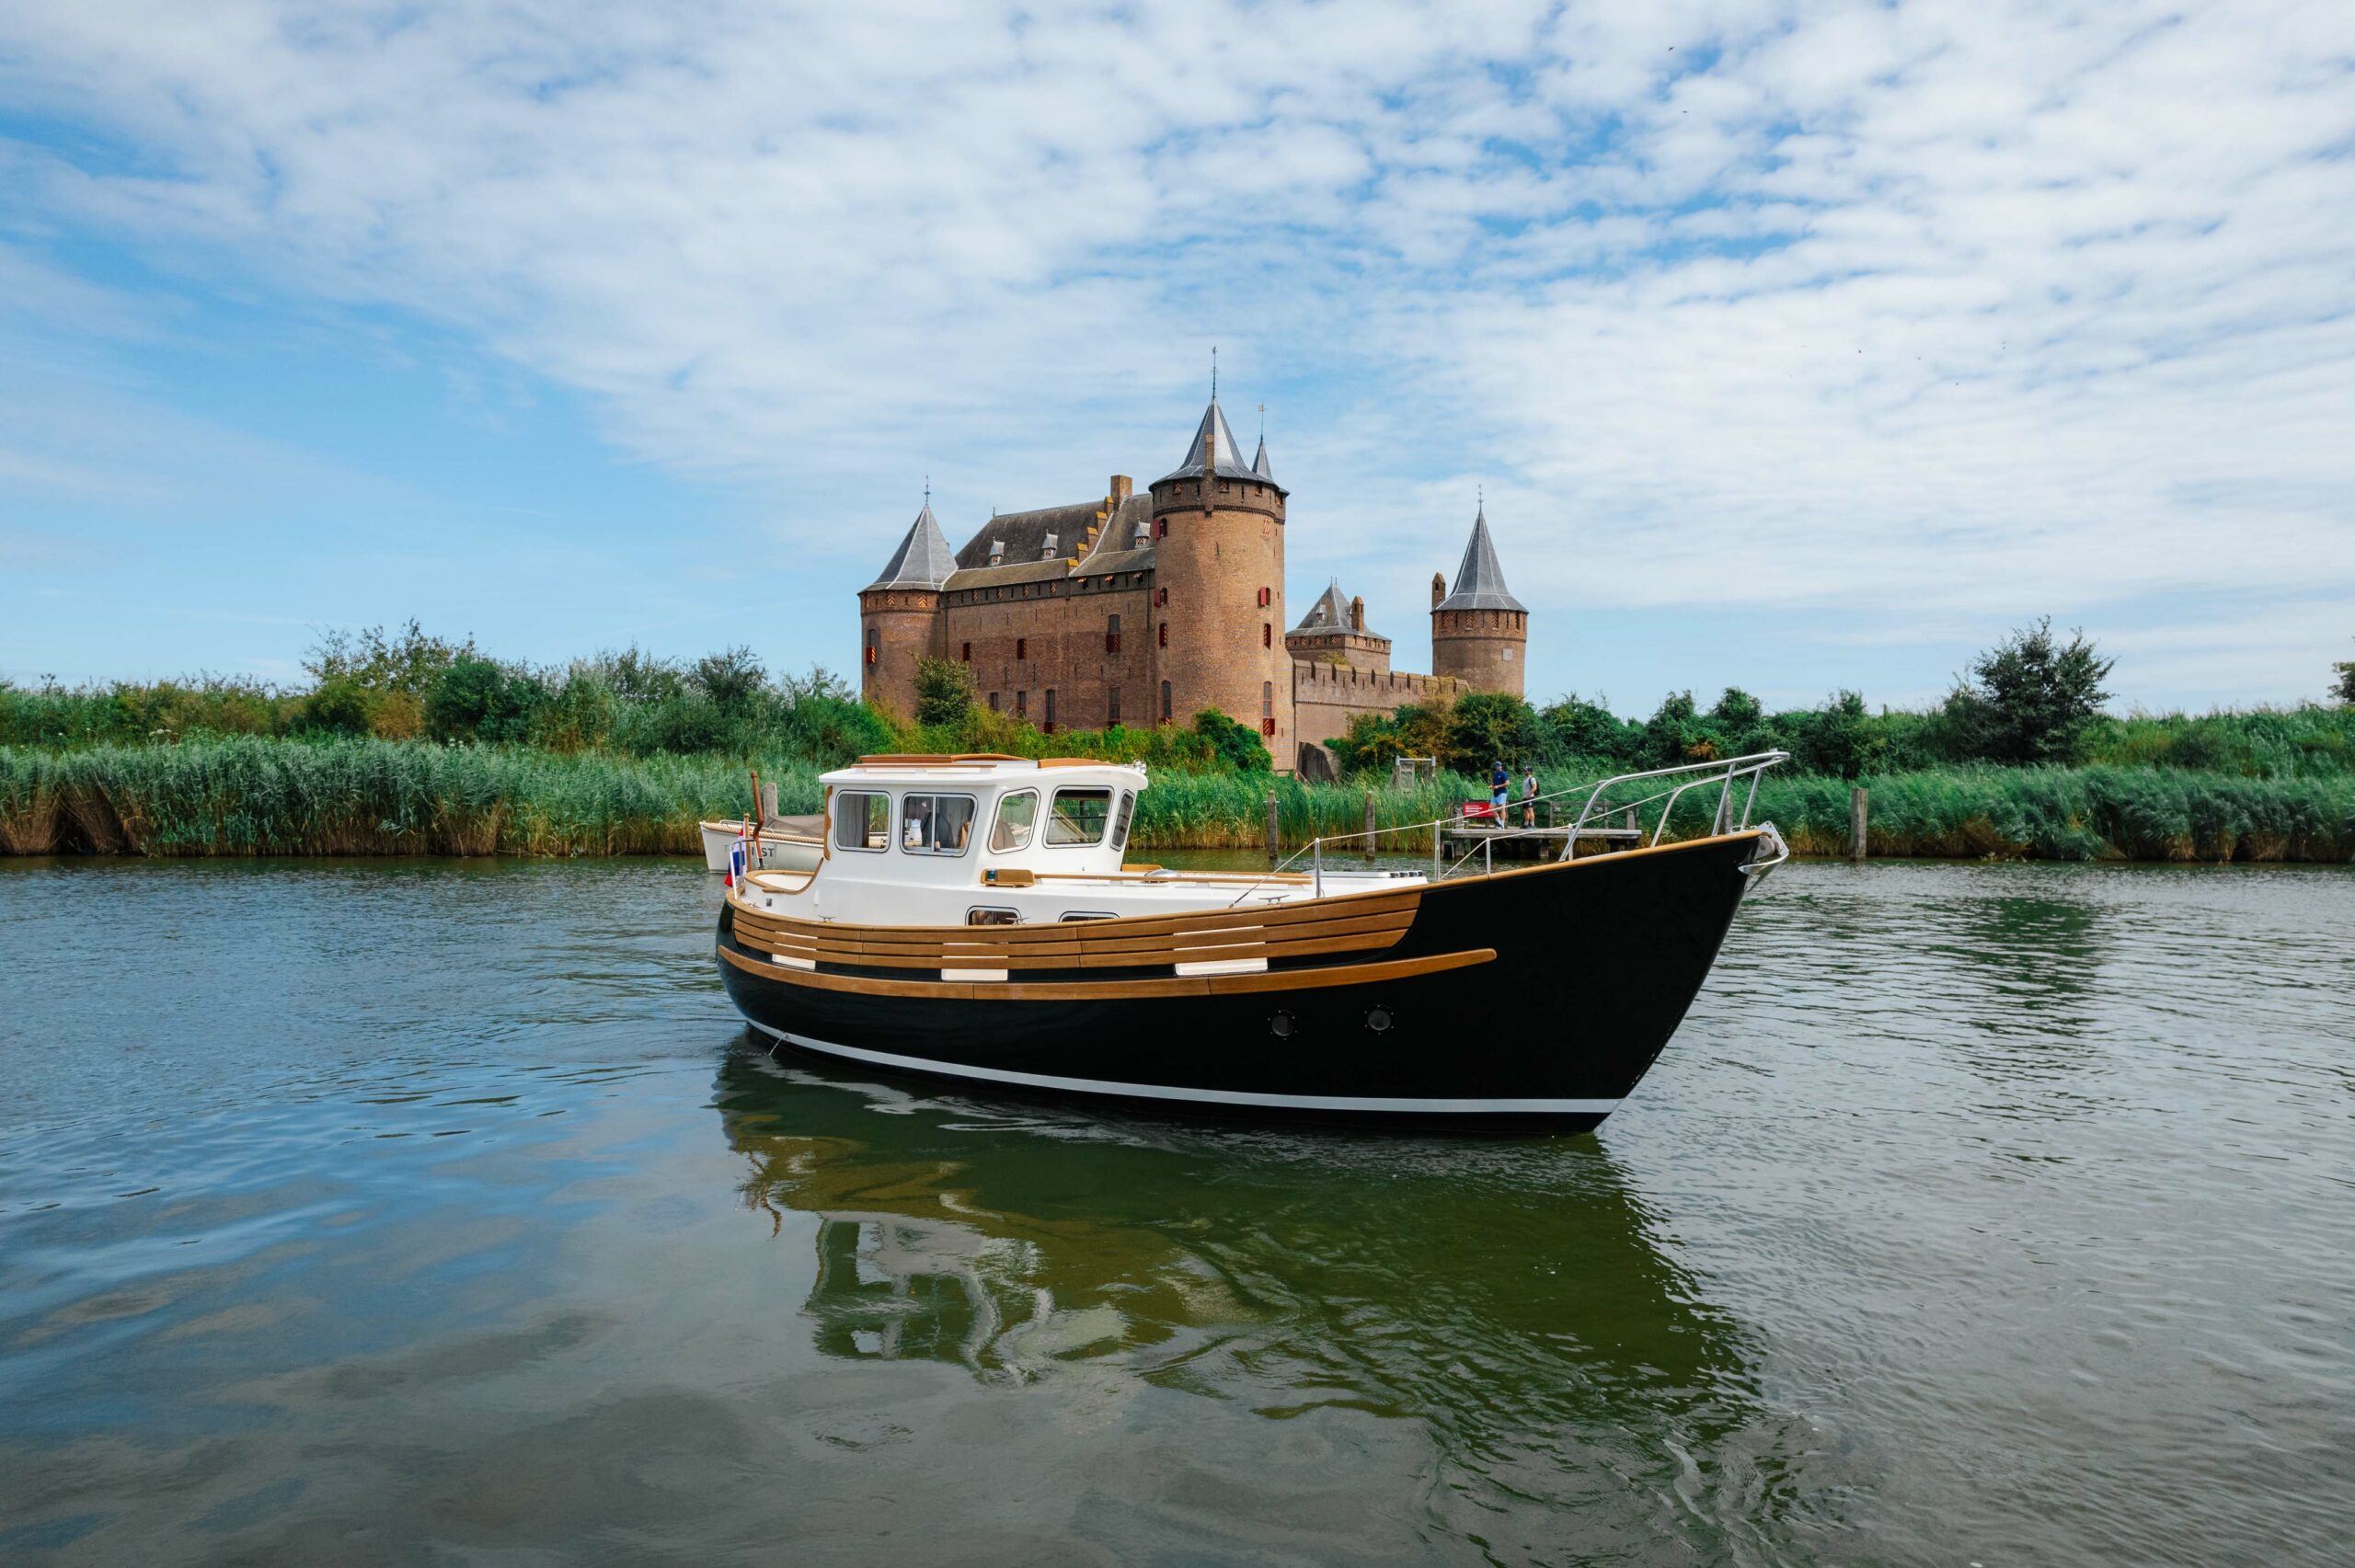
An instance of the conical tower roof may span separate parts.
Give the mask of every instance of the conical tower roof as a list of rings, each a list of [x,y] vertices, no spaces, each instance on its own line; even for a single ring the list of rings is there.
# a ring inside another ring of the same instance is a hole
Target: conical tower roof
[[[1526,608],[1508,590],[1486,521],[1484,503],[1478,513],[1450,595],[1434,607],[1434,612],[1447,610],[1498,610],[1525,612]]]
[[[1264,435],[1259,440],[1258,449],[1251,466],[1254,474],[1272,483],[1272,475]]]
[[[1217,476],[1273,483],[1271,479],[1245,464],[1231,429],[1215,396],[1206,409],[1180,465],[1155,483],[1172,479],[1199,477],[1214,471]],[[1215,438],[1214,463],[1209,461],[1210,450]]]
[[[927,498],[923,509],[876,580],[867,588],[940,588],[957,568],[957,560],[934,515]]]
[[[1293,630],[1298,633],[1345,631],[1351,630],[1348,602],[1340,594],[1337,578],[1333,578],[1327,589],[1310,608]]]

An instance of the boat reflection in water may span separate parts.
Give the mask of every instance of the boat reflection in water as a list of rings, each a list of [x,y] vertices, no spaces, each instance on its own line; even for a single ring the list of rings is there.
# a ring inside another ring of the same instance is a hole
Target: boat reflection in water
[[[1790,1455],[1809,1445],[1763,1405],[1742,1333],[1656,1241],[1653,1219],[1593,1140],[1456,1141],[1320,1129],[1214,1127],[915,1093],[826,1067],[768,1060],[753,1047],[730,1056],[717,1093],[729,1145],[747,1160],[743,1198],[782,1238],[815,1219],[816,1274],[803,1304],[820,1350],[838,1358],[941,1360],[998,1385],[1092,1378],[1108,1399],[1178,1390],[1214,1397],[1220,1431],[1237,1404],[1269,1418],[1335,1407],[1411,1422],[1420,1482],[1446,1478],[1430,1508],[1628,1507],[1627,1528],[1753,1533],[1787,1505]]]

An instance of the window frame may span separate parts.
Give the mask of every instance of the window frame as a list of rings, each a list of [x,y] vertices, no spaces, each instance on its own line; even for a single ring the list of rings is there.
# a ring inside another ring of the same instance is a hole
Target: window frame
[[[893,835],[893,848],[899,853],[927,858],[962,858],[971,848],[970,824],[979,819],[979,797],[970,793],[929,789],[905,792],[902,795],[899,815],[899,831]],[[973,808],[973,815],[968,818],[969,828],[967,841],[964,846],[953,849],[910,847],[904,842],[905,826],[908,817],[908,803],[916,799],[931,800],[962,800]]]
[[[1003,792],[998,797],[992,812],[987,852],[994,854],[1014,854],[1027,852],[1036,844],[1039,839],[1040,791],[1033,786]],[[998,847],[997,837],[1006,807],[1021,798],[1028,798],[1031,806],[1031,815],[1020,843],[1004,848]]]
[[[1136,792],[1123,789],[1113,814],[1111,830],[1107,841],[1115,852],[1125,853],[1132,826]]]
[[[892,796],[888,790],[863,789],[838,791],[834,796],[833,808],[836,814],[831,848],[851,853],[885,853],[890,851],[895,814],[892,808]],[[844,836],[852,824],[846,802],[853,798],[882,800],[885,804],[885,816],[882,827],[882,842],[878,846],[863,841],[868,829],[863,824],[858,831],[862,842],[845,842]]]
[[[1044,813],[1040,842],[1048,850],[1069,850],[1098,848],[1104,844],[1109,832],[1115,803],[1113,797],[1118,792],[1113,785],[1061,786],[1053,789]],[[1056,808],[1066,795],[1081,796],[1095,795],[1104,795],[1104,815],[1098,830],[1093,839],[1058,842],[1052,838],[1052,829],[1057,820]]]

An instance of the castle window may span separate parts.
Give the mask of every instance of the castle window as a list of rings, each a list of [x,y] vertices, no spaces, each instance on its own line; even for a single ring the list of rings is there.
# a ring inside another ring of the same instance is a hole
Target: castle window
[[[1168,647],[1168,628],[1166,621],[1157,624],[1157,647],[1164,648]]]
[[[1044,732],[1051,734],[1055,731],[1057,723],[1057,706],[1056,689],[1047,688],[1044,694]]]
[[[990,711],[996,712],[1000,710],[1000,693],[994,690],[988,693],[987,701]]]
[[[1167,537],[1167,519],[1156,519],[1154,525],[1155,529],[1155,536],[1156,540]]]
[[[1108,615],[1105,640],[1106,652],[1117,654],[1120,651],[1120,617],[1117,614]]]
[[[1258,589],[1257,603],[1258,607],[1266,608],[1271,604],[1271,592],[1268,587],[1263,586]]]
[[[1015,696],[1015,715],[1018,718],[1027,718],[1027,690],[1017,690]]]
[[[1272,648],[1272,630],[1271,624],[1263,623],[1262,633],[1262,643],[1263,648]]]
[[[1120,687],[1117,684],[1109,686],[1108,700],[1108,726],[1116,727],[1121,724]]]
[[[1017,661],[1027,659],[1027,637],[1017,637],[1015,658]]]
[[[878,629],[871,627],[867,632],[865,654],[865,662],[871,667],[879,663],[879,633]]]
[[[1155,605],[1162,607],[1166,607],[1168,601],[1168,589],[1165,587],[1156,587],[1155,593]]]
[[[1274,690],[1272,682],[1263,681],[1261,727],[1263,735],[1272,736],[1275,732],[1274,700]]]
[[[1170,722],[1172,717],[1172,683],[1165,679],[1160,684],[1159,720],[1164,723]]]
[[[971,648],[971,644],[968,641],[961,644],[961,661],[970,664],[972,658]]]

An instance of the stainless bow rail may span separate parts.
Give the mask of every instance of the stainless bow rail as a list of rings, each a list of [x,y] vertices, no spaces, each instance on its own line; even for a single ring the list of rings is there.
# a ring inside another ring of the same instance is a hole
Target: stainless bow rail
[[[1694,789],[1714,784],[1720,788],[1711,835],[1747,830],[1761,775],[1790,759],[1787,751],[1771,750],[1729,759],[1713,760],[1610,776],[1591,786],[1576,821],[1563,836],[1559,862],[1572,858],[1579,838],[1607,831],[1595,825],[1603,817],[1617,817],[1637,826],[1636,839],[1641,845],[1640,815],[1656,801],[1660,807],[1648,841],[1652,848],[1660,845],[1679,799]],[[1551,839],[1561,828],[1515,829],[1480,818],[1476,847],[1451,863],[1445,860],[1443,846],[1452,830],[1459,837],[1476,820],[1461,811],[1431,821],[1315,837],[1269,869],[1267,876],[1281,874],[1306,855],[1313,878],[1313,896],[1322,897],[1323,848],[1328,841],[1371,857],[1377,839],[1392,835],[1430,835],[1432,867],[1430,881],[1437,882],[1464,868],[1476,853],[1482,860],[1481,875],[1493,874],[1494,843],[1522,839]],[[1744,872],[1760,876],[1789,858],[1789,848],[1772,823],[1762,823],[1772,853],[1745,865]],[[1577,795],[1578,786],[1510,801],[1511,809]],[[1660,785],[1634,801],[1615,797],[1622,785]],[[1737,782],[1748,780],[1737,818],[1732,803]],[[1264,877],[1256,881],[1233,901],[1237,906]]]

